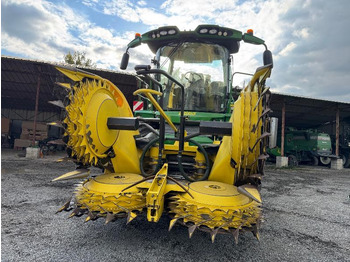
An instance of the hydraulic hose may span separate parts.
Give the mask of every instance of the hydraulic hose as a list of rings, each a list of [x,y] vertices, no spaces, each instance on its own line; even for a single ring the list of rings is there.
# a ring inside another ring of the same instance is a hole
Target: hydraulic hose
[[[206,170],[203,176],[196,180],[192,178],[189,177],[186,173],[183,168],[182,161],[182,151],[179,151],[178,156],[177,154],[178,165],[179,171],[180,171],[182,176],[187,180],[192,182],[199,181],[207,180],[209,176],[210,172],[210,164],[209,157],[207,153],[201,144],[192,139],[188,139],[188,142],[195,144],[198,148],[200,152],[202,152],[205,158],[206,168]]]
[[[194,140],[190,139],[184,139],[187,141],[197,146],[199,151],[204,155],[206,167],[206,170],[203,176],[196,180],[188,176],[185,171],[183,167],[182,160],[182,151],[180,154],[180,150],[177,156],[178,164],[178,168],[182,176],[187,180],[192,182],[196,181],[200,181],[207,180],[209,176],[210,172],[210,162],[208,154],[205,150],[202,145]],[[154,175],[160,170],[161,166],[161,162],[158,157],[157,161],[157,164],[155,169],[152,173],[148,174],[145,171],[143,165],[144,159],[146,154],[151,147],[159,141],[159,138],[155,138],[148,143],[143,150],[143,151],[140,158],[140,166],[141,174],[146,177]],[[167,138],[167,140],[176,140],[178,139],[172,138]]]

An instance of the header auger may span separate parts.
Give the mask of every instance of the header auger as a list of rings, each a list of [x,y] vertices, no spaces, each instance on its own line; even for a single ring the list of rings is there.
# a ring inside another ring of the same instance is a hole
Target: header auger
[[[187,226],[190,238],[197,229],[209,232],[213,242],[218,233],[232,233],[237,244],[240,231],[251,231],[257,238],[261,220],[261,199],[259,191],[264,164],[267,157],[266,148],[269,132],[268,118],[270,93],[264,82],[270,75],[272,67],[272,57],[263,40],[254,36],[252,32],[243,34],[239,31],[214,25],[200,25],[193,31],[182,31],[173,26],[159,28],[135,37],[128,46],[122,60],[121,69],[125,69],[128,64],[130,50],[145,42],[155,54],[152,67],[148,65],[136,65],[135,69],[141,88],[134,93],[145,106],[143,110],[132,113],[127,101],[118,88],[109,81],[98,76],[76,69],[58,67],[59,70],[75,82],[69,93],[69,103],[66,107],[65,132],[69,155],[79,165],[78,169],[54,180],[86,177],[84,181],[77,187],[73,197],[58,211],[73,210],[70,216],[86,215],[86,221],[104,217],[107,223],[125,216],[128,223],[138,215],[145,214],[149,222],[158,222],[163,213],[171,216],[169,231],[177,223]],[[240,41],[266,47],[263,56],[264,65],[257,70],[235,102],[232,95],[232,81],[231,60],[233,54],[239,52]],[[91,178],[87,169],[91,166],[101,167],[103,174]]]

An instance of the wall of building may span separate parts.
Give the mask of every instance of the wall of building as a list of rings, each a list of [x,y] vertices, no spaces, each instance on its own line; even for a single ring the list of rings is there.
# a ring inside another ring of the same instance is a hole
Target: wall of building
[[[33,110],[26,110],[14,109],[2,108],[1,111],[1,116],[12,120],[29,121],[34,121],[35,111]],[[37,121],[40,122],[50,122],[55,121],[61,119],[62,112],[40,112],[39,110],[37,117]]]

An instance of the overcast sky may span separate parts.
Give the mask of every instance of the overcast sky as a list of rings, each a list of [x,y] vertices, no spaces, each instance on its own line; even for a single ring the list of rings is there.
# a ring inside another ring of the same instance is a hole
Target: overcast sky
[[[350,23],[350,0],[344,0],[252,0],[248,1],[240,0],[152,0],[129,1],[123,0],[106,1],[98,0],[68,0],[64,1],[26,0],[1,0],[1,55],[49,61],[63,61],[63,56],[69,51],[83,51],[101,68],[119,70],[120,61],[126,46],[134,37],[135,32],[143,33],[163,25],[175,25],[184,30],[195,29],[198,24],[215,24],[236,29],[244,32],[252,27],[256,36],[263,38],[274,56],[275,64],[271,78],[268,83],[273,91],[311,97],[350,102],[350,37],[349,33]],[[262,65],[262,56],[263,48],[242,43],[240,53],[234,56],[235,71],[254,72],[256,67]],[[130,64],[148,64],[153,56],[145,44],[130,51]],[[244,80],[238,77],[233,85],[241,85]],[[131,65],[128,70],[133,71]]]

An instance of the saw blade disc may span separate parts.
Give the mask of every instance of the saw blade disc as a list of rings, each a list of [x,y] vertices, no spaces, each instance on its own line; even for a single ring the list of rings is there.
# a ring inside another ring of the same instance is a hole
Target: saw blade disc
[[[107,125],[107,119],[110,117],[131,117],[132,113],[125,98],[117,87],[107,80],[103,79],[89,79],[91,80],[82,81],[74,85],[69,96],[70,104],[66,107],[67,115],[63,122],[67,126],[65,135],[69,138],[67,144],[72,150],[73,156],[77,158],[82,163],[88,165],[97,165],[98,160],[106,158],[108,154],[107,153],[111,148],[118,138],[119,130],[110,130]]]
[[[96,216],[107,216],[108,214],[116,216],[121,216],[130,214],[130,212],[141,212],[146,206],[146,200],[144,192],[136,187],[132,187],[124,191],[123,190],[129,186],[143,179],[140,175],[128,173],[108,173],[87,180],[76,188],[76,191],[74,196],[75,208],[78,208],[86,213],[92,213]]]
[[[237,187],[235,186],[220,182],[212,181],[202,181],[189,184],[189,191],[193,197],[193,198],[187,193],[180,193],[170,198],[172,201],[169,205],[171,213],[175,214],[175,218],[186,225],[191,226],[196,225],[200,229],[202,228],[208,230],[208,228],[212,230],[218,229],[230,232],[231,229],[249,228],[253,228],[260,222],[261,212],[259,203],[244,195],[238,192]]]

